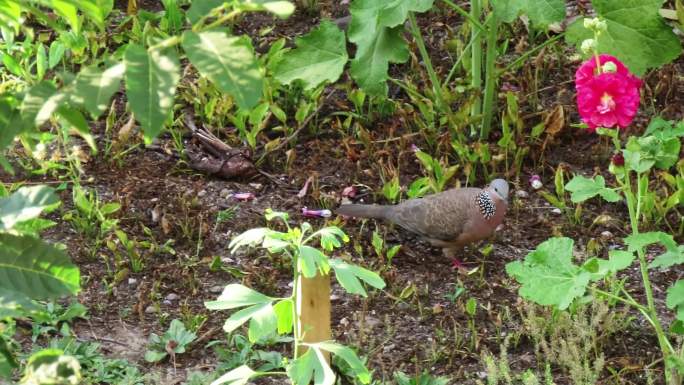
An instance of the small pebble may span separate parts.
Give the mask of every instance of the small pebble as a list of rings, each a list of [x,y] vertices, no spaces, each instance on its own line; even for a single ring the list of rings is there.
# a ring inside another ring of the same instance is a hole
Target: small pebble
[[[164,299],[162,303],[167,306],[171,306],[172,304],[173,303],[169,300]]]
[[[349,320],[347,318],[343,318],[339,321],[340,325],[344,326],[348,326],[349,324]]]
[[[151,314],[155,312],[156,312],[156,308],[152,305],[150,305],[145,309],[145,313],[147,314]]]
[[[330,299],[331,301],[335,301],[340,299],[340,296],[339,296],[335,294],[331,294]]]
[[[206,190],[202,190],[197,193],[197,196],[201,198],[202,197],[204,197],[207,193],[207,191]]]
[[[515,195],[519,198],[524,199],[529,197],[529,193],[527,191],[523,190],[516,190]]]
[[[169,301],[174,301],[179,299],[179,297],[178,295],[174,293],[171,293],[167,295],[165,299]]]
[[[128,278],[128,285],[131,285],[132,286],[137,284],[137,279],[135,278]]]
[[[249,183],[249,186],[256,190],[261,190],[263,187],[264,186],[260,183]]]
[[[609,231],[604,231],[600,233],[602,239],[607,240],[611,239],[613,238],[613,234]]]
[[[562,214],[562,213],[561,209],[557,208],[553,208],[555,209],[551,210],[551,212],[558,215]]]
[[[219,194],[222,198],[226,198],[231,194],[231,190],[225,188],[221,190]]]
[[[212,293],[221,293],[223,291],[224,287],[223,286],[215,285],[217,286],[213,286],[208,290]]]

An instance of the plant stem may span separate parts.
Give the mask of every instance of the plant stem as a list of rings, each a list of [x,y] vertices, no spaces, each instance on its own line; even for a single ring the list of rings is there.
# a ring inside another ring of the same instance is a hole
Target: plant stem
[[[158,43],[153,45],[148,48],[148,51],[159,50],[163,49],[180,44],[181,42],[181,36],[177,35],[165,39]]]
[[[564,37],[565,33],[562,33],[552,38],[547,40],[543,43],[527,51],[515,60],[499,71],[499,73],[504,73],[519,65],[524,61],[530,56],[541,49],[558,40],[563,37]]]
[[[438,110],[442,110],[446,107],[443,96],[440,81],[434,69],[429,55],[426,49],[422,35],[417,25],[414,13],[413,12],[409,12],[408,16],[411,28],[411,30],[426,68],[432,86],[433,92],[437,100],[437,104]]]
[[[442,0],[442,1],[464,17],[473,25],[477,28],[482,32],[486,31],[486,29],[478,20],[478,16],[474,16],[470,14],[461,7],[457,5],[450,0]]]
[[[648,267],[643,248],[638,248],[637,252],[644,291],[646,295],[648,313],[652,321],[663,356],[665,367],[666,384],[672,384],[672,374],[667,365],[668,358],[673,351],[673,349],[664,332],[663,328],[657,315],[652,287],[648,272]],[[641,175],[637,172],[637,196],[636,203],[631,185],[630,172],[626,170],[624,175],[623,190],[626,197],[633,237],[639,234],[639,216],[641,201],[641,193],[638,187],[639,180]]]
[[[487,45],[485,69],[485,88],[483,98],[483,119],[480,132],[480,139],[484,140],[488,138],[490,132],[496,94],[495,88],[498,77],[498,73],[495,69],[495,65],[497,57],[496,43],[497,43],[499,20],[492,12],[491,18],[487,32]]]
[[[471,118],[481,115],[481,100],[480,96],[482,84],[482,52],[481,37],[477,30],[473,28],[471,35],[471,41],[472,45],[471,50],[471,66],[472,78],[471,83],[472,89],[478,93],[474,99],[471,109]],[[471,17],[479,21],[481,12],[481,0],[471,0]],[[475,127],[471,127],[471,131],[475,132]]]
[[[624,298],[606,291],[596,288],[591,288],[592,291],[599,294],[616,300],[633,307],[643,312],[646,312],[645,316],[649,316],[647,315],[648,309],[642,305],[631,299]],[[652,322],[649,317],[649,322]]]

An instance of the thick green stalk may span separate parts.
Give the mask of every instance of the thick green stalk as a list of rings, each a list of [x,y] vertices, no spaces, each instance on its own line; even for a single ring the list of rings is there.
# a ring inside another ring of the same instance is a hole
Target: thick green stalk
[[[474,99],[471,109],[471,119],[474,119],[480,115],[482,110],[480,92],[481,94],[482,82],[482,49],[481,38],[476,28],[472,28],[471,37],[471,41],[472,45],[471,50],[471,70],[472,74],[471,81],[471,87],[478,94]],[[471,0],[471,15],[474,19],[479,20],[481,12],[481,0]],[[476,128],[472,127],[471,130],[474,132]]]
[[[294,342],[293,355],[293,359],[297,358],[299,354],[299,346],[301,339],[299,327],[299,313],[297,308],[298,304],[298,293],[300,280],[299,277],[300,274],[298,264],[299,255],[296,251],[292,256],[293,270],[293,289],[291,299],[292,297],[293,304],[292,309]]]
[[[666,336],[657,314],[652,287],[648,272],[648,267],[643,248],[638,248],[637,252],[644,291],[646,295],[648,312],[653,324],[663,356],[663,359],[666,366],[665,370],[666,384],[673,384],[671,371],[667,369],[667,364],[668,358],[673,351],[672,347]],[[641,201],[641,195],[638,188],[638,183],[640,176],[637,172],[637,194],[636,201],[631,187],[630,172],[626,170],[624,178],[623,189],[626,198],[632,231],[632,235],[635,236],[639,234],[639,220]]]
[[[496,83],[498,79],[498,74],[495,69],[495,65],[497,57],[497,42],[499,21],[497,17],[492,13],[487,32],[487,45],[485,69],[485,74],[486,78],[485,87],[483,98],[483,119],[480,132],[480,139],[487,139],[491,129],[491,124],[493,116],[496,93]]]
[[[430,57],[425,46],[423,38],[419,28],[418,27],[415,19],[415,15],[411,12],[409,12],[409,19],[411,30],[424,63],[428,74],[437,103],[438,110],[442,111],[446,107],[443,96],[441,84],[432,64]]]

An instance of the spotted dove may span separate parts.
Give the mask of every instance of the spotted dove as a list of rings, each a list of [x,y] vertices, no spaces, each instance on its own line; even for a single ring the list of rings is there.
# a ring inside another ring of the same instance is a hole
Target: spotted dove
[[[501,223],[508,206],[507,200],[509,191],[508,183],[502,179],[495,179],[486,189],[472,188],[453,189],[421,198],[407,200],[397,205],[342,204],[336,212],[344,216],[381,219],[394,223],[407,230],[423,237],[434,246],[442,248],[445,256],[453,258],[455,252],[466,245],[489,237]]]

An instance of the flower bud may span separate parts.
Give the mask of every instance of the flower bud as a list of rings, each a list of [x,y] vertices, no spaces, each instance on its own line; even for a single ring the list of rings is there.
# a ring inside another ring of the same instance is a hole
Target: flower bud
[[[611,61],[608,61],[604,63],[601,68],[603,73],[613,73],[617,72],[617,66],[615,63]]]
[[[603,20],[597,19],[597,20],[594,27],[596,32],[598,33],[605,32],[607,29],[607,23]]]
[[[596,26],[596,25],[599,21],[599,19],[597,18],[585,18],[583,22],[584,27],[591,30],[595,30]]]
[[[597,47],[597,43],[595,39],[587,39],[582,42],[581,46],[581,50],[584,54],[589,55],[593,54],[596,51]]]

